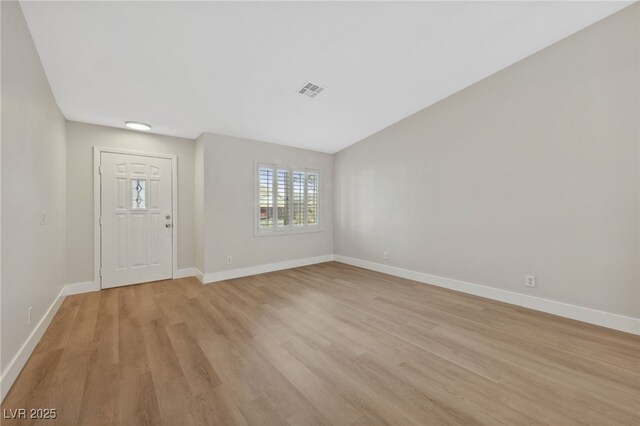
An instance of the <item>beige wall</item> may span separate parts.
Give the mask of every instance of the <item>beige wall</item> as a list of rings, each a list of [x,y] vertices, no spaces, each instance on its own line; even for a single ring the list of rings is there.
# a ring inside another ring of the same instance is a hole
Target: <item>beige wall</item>
[[[204,215],[204,274],[289,260],[333,254],[333,160],[332,155],[234,137],[205,133],[198,139],[203,143]],[[320,169],[321,232],[272,236],[254,236],[255,220],[254,198],[255,183],[255,161]],[[225,262],[228,256],[233,256],[233,262],[230,266]]]
[[[639,223],[640,213],[639,153],[640,109],[639,5],[634,5],[338,153],[335,157],[335,254],[343,255],[531,295],[633,317],[640,317]],[[530,289],[524,286],[525,274],[537,275],[537,288]],[[389,262],[383,261],[383,251],[389,251]]]
[[[1,82],[2,114],[1,147],[2,201],[1,206],[2,248],[0,356],[0,366],[3,377],[9,364],[59,294],[65,282],[66,161],[65,120],[57,106],[18,3],[2,1],[1,6]],[[27,325],[27,308],[33,306],[31,324]],[[41,224],[41,212],[46,212],[47,224]],[[7,388],[3,382],[3,392]]]
[[[93,281],[93,146],[116,148],[144,152],[177,155],[178,166],[178,268],[187,268],[194,266],[194,162],[195,142],[191,140],[82,123],[67,122],[67,173],[68,177],[67,188],[68,197],[67,206],[68,215],[67,250],[68,255],[67,270],[67,283],[75,283]]]

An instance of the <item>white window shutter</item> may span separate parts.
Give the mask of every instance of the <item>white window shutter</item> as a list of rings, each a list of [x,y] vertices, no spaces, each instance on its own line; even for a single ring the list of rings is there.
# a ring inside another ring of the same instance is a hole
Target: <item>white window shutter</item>
[[[318,202],[319,202],[318,173],[312,172],[314,173],[307,173],[307,225],[314,226],[318,225],[319,221]]]
[[[285,229],[289,226],[291,221],[290,210],[290,176],[289,170],[280,168],[277,170],[276,191],[277,195],[276,224],[276,229]]]
[[[261,166],[263,167],[259,167],[259,175],[258,179],[259,191],[258,197],[259,207],[258,218],[259,224],[258,226],[259,230],[272,230],[275,224],[274,207],[274,172],[272,168]]]

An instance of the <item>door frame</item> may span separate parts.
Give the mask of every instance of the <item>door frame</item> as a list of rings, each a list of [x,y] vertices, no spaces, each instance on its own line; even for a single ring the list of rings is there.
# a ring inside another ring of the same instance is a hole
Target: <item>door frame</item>
[[[152,153],[140,151],[94,146],[93,149],[93,173],[94,187],[93,191],[94,203],[94,283],[98,289],[102,289],[101,271],[101,252],[102,248],[100,216],[101,214],[101,176],[100,172],[101,156],[102,153],[110,153],[142,156],[146,157],[167,159],[171,160],[172,178],[171,215],[173,219],[172,234],[172,278],[177,277],[177,247],[178,235],[177,194],[178,190],[177,179],[177,155]]]

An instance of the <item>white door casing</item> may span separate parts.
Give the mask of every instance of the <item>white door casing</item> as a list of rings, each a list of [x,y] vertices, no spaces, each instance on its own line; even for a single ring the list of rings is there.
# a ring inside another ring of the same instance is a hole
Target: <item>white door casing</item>
[[[175,182],[174,159],[119,152],[102,152],[96,154],[99,164],[99,205],[100,271],[101,289],[172,278],[174,267],[174,228],[175,218],[173,205]]]

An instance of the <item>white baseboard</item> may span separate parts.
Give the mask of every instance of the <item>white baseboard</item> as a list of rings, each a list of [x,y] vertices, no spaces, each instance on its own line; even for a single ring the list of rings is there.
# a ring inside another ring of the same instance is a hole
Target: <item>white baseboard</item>
[[[391,266],[340,255],[334,255],[335,261],[419,282],[454,290],[503,302],[576,320],[630,333],[640,335],[640,318],[634,318],[546,299],[458,280],[428,274]]]
[[[203,274],[198,270],[196,274],[199,280],[205,284],[253,275],[293,268],[331,261],[333,260],[333,255],[324,255],[314,257],[304,258],[285,261],[275,263],[258,265],[249,267],[223,271],[205,274]]]
[[[78,294],[90,292],[95,291],[100,291],[100,283],[92,281],[87,282],[77,283],[72,284],[68,284],[63,288],[65,296]]]
[[[42,318],[34,328],[31,333],[10,362],[0,378],[0,402],[4,399],[14,382],[49,325],[54,316],[63,302],[66,295],[66,285],[61,290]]]
[[[192,277],[197,275],[196,272],[197,269],[192,267],[188,268],[178,269],[174,275],[173,279],[178,279],[183,278]]]
[[[205,282],[204,277],[205,279],[205,274],[198,269],[199,268],[194,267],[194,275],[200,282],[204,284]]]

